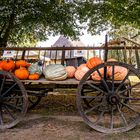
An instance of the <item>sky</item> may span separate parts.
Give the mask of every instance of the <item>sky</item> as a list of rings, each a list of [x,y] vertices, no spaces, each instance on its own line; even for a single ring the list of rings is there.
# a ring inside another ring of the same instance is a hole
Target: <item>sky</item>
[[[83,36],[80,36],[80,40],[86,45],[84,46],[99,46],[101,45],[105,42],[105,38],[106,32],[102,32],[100,35],[96,35],[92,36],[93,35],[89,34],[85,31]],[[48,39],[48,40],[40,42],[39,42],[37,46],[46,47],[48,47],[54,44],[56,40],[60,37],[58,36],[54,36],[56,37],[50,36]]]

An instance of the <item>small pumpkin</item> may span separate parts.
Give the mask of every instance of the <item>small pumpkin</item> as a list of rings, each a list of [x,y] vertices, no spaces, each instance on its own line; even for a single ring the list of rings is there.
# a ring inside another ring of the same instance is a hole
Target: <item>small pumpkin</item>
[[[18,60],[17,62],[16,60],[15,66],[16,64],[16,68],[25,67],[27,67],[29,64],[24,60]]]
[[[76,70],[77,69],[73,66],[67,66],[65,69],[67,73],[67,77],[69,78],[73,78]]]
[[[33,73],[35,74],[30,74],[28,78],[30,80],[38,80],[40,76],[38,73]]]
[[[77,80],[81,80],[82,78],[86,73],[87,71],[88,73],[89,69],[87,66],[83,65],[81,66],[83,67],[79,66],[81,68],[77,68],[76,72],[75,73],[75,77]]]
[[[43,63],[40,61],[37,62],[32,64],[28,67],[28,70],[31,75],[32,74],[38,73],[40,76],[42,73],[42,67]]]
[[[21,67],[15,70],[15,76],[21,80],[24,80],[28,78],[29,74],[28,70],[24,67]]]
[[[52,64],[45,66],[43,69],[43,74],[44,74],[46,79],[51,80],[65,80],[67,77],[67,73],[64,66],[60,64]]]
[[[15,68],[15,64],[13,60],[8,59],[6,60],[2,60],[1,63],[1,68],[6,71],[11,71]]]
[[[90,69],[104,62],[98,57],[93,57],[89,59],[86,64],[89,69]]]

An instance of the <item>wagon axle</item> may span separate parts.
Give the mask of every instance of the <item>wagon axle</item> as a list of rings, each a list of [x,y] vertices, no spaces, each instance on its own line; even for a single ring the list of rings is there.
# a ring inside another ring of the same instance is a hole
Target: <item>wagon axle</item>
[[[108,96],[107,99],[108,103],[114,105],[120,104],[119,103],[120,101],[119,96],[115,95],[112,95],[112,94]]]

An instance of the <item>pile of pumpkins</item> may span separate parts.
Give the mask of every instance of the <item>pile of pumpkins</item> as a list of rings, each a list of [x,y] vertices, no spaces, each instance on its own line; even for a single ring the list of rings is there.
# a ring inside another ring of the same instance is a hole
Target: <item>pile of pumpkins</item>
[[[84,75],[92,68],[93,68],[102,63],[103,63],[103,59],[102,61],[99,57],[92,57],[86,62],[88,63],[82,64],[76,68],[73,66],[67,66],[65,67],[59,64],[51,64],[46,66],[44,70],[43,68],[43,74],[44,74],[46,79],[51,80],[65,80],[67,78],[76,78],[77,80],[81,80]],[[114,80],[123,80],[126,75],[127,75],[128,71],[126,68],[119,66],[115,66],[114,73]],[[89,78],[90,78],[94,80],[101,80],[101,75],[100,77],[97,71],[94,71]],[[112,67],[107,66],[107,77],[110,79],[112,79]],[[104,74],[104,68],[100,68],[99,71],[103,78]],[[110,58],[112,59],[108,59],[108,61],[117,61],[117,60]]]
[[[8,59],[0,61],[0,70],[2,70],[7,71],[12,73],[18,78],[21,80],[27,80],[25,79],[34,80],[40,79],[39,78],[42,73],[42,71],[41,66],[39,69],[39,65],[38,62],[33,64],[30,64],[24,60],[13,61],[12,59]]]
[[[42,74],[44,75],[47,80],[64,80],[67,78],[76,78],[77,80],[81,80],[84,75],[92,68],[93,68],[102,63],[103,63],[103,59],[102,61],[99,57],[92,57],[84,64],[82,64],[76,68],[73,66],[68,66],[64,67],[63,65],[59,64],[54,64],[44,65],[39,61],[35,63],[31,64],[28,63],[24,60],[19,60],[14,62],[14,61],[9,59],[0,61],[0,69],[2,70],[9,71],[15,74],[15,76],[21,80],[29,79],[30,80],[38,80]],[[118,66],[115,66],[114,73],[114,80],[123,80],[125,76],[126,76],[128,72],[126,68]],[[101,78],[96,70],[95,72],[93,72],[89,78],[93,79],[94,80],[101,80]],[[110,80],[112,77],[112,67],[107,66],[107,76]],[[104,68],[100,68],[99,71],[102,76],[104,75]],[[112,59],[107,60],[110,61],[116,61],[118,60]]]

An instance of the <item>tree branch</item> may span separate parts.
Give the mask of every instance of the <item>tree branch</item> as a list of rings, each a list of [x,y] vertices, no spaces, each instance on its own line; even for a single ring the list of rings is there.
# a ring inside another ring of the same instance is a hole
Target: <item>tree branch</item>
[[[6,21],[5,21],[3,26],[0,32],[0,38],[2,38],[2,34],[6,26]]]

